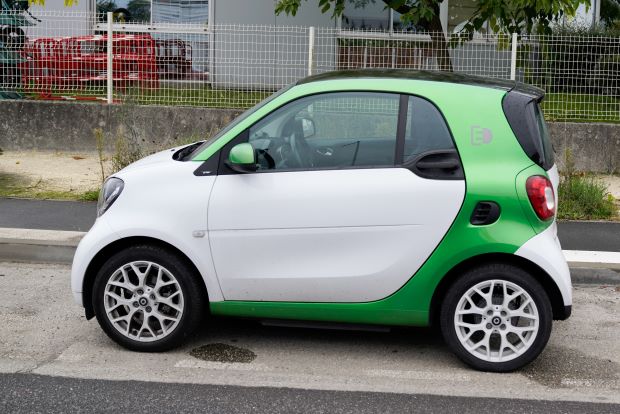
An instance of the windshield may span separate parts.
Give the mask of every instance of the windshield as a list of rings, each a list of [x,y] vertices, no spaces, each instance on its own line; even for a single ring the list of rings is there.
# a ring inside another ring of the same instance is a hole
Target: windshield
[[[229,124],[212,137],[208,139],[201,145],[196,148],[191,154],[188,158],[191,159],[195,157],[225,134],[259,109],[281,95],[292,87],[294,85],[288,85],[278,91],[244,112],[236,118]]]

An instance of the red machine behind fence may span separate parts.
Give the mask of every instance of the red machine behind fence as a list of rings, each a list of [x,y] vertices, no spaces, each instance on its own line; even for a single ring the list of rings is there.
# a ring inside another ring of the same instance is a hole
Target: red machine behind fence
[[[24,50],[26,59],[22,66],[22,83],[25,90],[38,93],[47,98],[51,97],[53,92],[66,93],[94,86],[104,86],[107,79],[107,35],[94,35],[90,36],[56,38],[39,38],[29,43]],[[159,87],[159,81],[155,40],[149,35],[131,35],[119,34],[112,37],[113,71],[113,80],[115,88],[123,89],[134,87],[154,89]]]
[[[160,78],[167,80],[184,80],[189,78],[193,75],[192,64],[192,49],[189,44],[179,39],[168,39],[166,40],[156,40],[156,48],[157,62]]]

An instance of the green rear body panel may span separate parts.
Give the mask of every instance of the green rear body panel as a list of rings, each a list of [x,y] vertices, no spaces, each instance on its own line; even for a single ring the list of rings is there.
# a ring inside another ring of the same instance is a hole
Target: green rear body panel
[[[420,269],[398,290],[382,300],[360,303],[311,303],[226,301],[210,303],[213,314],[248,317],[326,321],[371,324],[427,326],[429,322],[431,299],[442,278],[459,263],[476,256],[492,253],[512,254],[528,240],[552,224],[538,220],[525,194],[525,180],[532,175],[546,175],[545,171],[529,159],[520,146],[511,129],[502,110],[502,100],[507,91],[493,88],[441,82],[402,79],[348,79],[311,82],[296,86],[257,110],[196,156],[195,161],[207,160],[233,138],[274,109],[301,96],[330,91],[349,91],[354,90],[390,92],[418,95],[432,101],[442,112],[451,131],[462,160],[466,179],[466,193],[460,212],[442,241]],[[501,207],[500,219],[491,225],[475,226],[470,224],[471,213],[478,201],[496,201]],[[492,134],[491,140],[480,140],[480,133],[485,129]]]

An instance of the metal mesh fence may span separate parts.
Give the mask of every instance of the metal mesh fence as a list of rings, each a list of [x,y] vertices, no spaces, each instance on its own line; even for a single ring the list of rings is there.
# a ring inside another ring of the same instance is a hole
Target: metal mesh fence
[[[427,70],[450,70],[460,73],[522,81],[543,88],[547,94],[544,104],[545,115],[552,120],[620,122],[620,38],[595,36],[528,36],[519,39],[513,52],[511,38],[479,37],[463,42],[438,34],[349,30],[300,27],[186,24],[145,24],[108,22],[107,16],[73,12],[38,12],[35,19],[13,12],[3,12],[0,22],[0,98],[63,100],[90,100],[104,102],[169,105],[185,105],[221,108],[245,108],[253,105],[280,88],[308,75],[342,69],[367,68],[401,68]]]
[[[620,37],[547,35],[549,36],[530,36],[520,41],[517,65],[518,80],[538,86],[546,91],[544,106],[546,116],[551,119],[562,120],[578,120],[620,122]]]

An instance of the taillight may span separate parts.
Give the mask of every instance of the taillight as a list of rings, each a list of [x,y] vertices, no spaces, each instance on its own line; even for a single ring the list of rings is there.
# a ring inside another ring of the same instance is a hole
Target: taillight
[[[527,194],[531,204],[538,217],[542,220],[547,220],[555,216],[556,205],[555,196],[552,184],[549,179],[543,176],[533,176],[528,178],[526,185]]]

